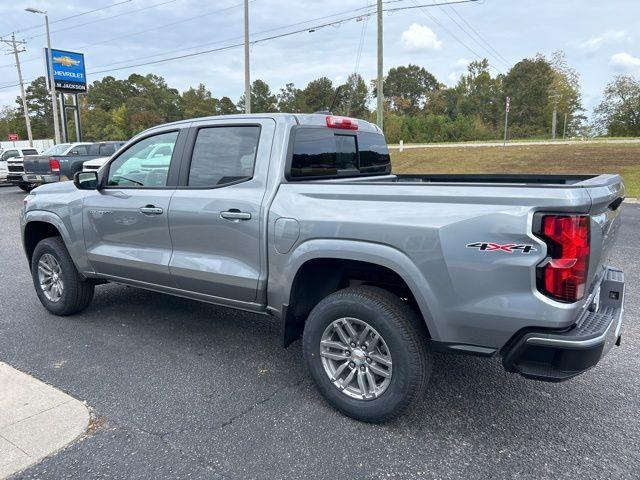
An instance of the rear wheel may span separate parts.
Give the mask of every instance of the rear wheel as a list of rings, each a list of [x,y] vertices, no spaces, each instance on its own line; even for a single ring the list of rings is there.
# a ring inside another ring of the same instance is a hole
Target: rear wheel
[[[43,240],[37,244],[34,251],[31,264],[31,269],[34,286],[39,299],[45,308],[56,315],[68,315],[76,313],[86,308],[91,302],[94,292],[94,284],[81,278],[61,238],[57,237],[51,237]]]
[[[428,348],[428,335],[422,321],[406,303],[388,291],[376,287],[361,286],[338,291],[325,298],[313,309],[306,322],[303,340],[304,354],[310,372],[318,388],[330,404],[350,417],[369,422],[381,422],[402,414],[423,396],[429,377],[431,363]]]

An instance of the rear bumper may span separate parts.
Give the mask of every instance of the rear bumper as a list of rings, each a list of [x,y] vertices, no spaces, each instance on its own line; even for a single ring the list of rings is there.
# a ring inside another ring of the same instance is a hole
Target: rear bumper
[[[10,173],[7,180],[16,185],[25,184],[29,184],[40,185],[48,183],[54,183],[60,181],[59,175],[44,174],[40,175],[41,174]]]
[[[622,271],[607,268],[599,286],[600,294],[573,326],[564,331],[544,330],[528,330],[517,334],[508,344],[503,354],[503,365],[507,371],[518,373],[527,378],[555,382],[567,380],[595,366],[613,345],[619,345],[621,337],[620,333],[623,317],[624,285],[624,275]]]

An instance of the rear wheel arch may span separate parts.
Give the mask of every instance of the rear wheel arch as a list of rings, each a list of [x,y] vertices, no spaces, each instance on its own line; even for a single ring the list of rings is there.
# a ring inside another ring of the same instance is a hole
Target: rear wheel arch
[[[379,287],[392,293],[405,301],[424,322],[430,336],[429,322],[408,281],[396,269],[378,263],[350,258],[343,258],[326,256],[309,259],[300,265],[297,270],[289,289],[288,302],[282,310],[282,322],[283,344],[287,346],[301,336],[308,315],[321,300],[334,292],[350,287],[365,285]]]

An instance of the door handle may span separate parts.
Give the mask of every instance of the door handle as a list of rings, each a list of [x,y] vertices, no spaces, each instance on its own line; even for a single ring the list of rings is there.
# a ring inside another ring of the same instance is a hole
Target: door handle
[[[233,209],[221,212],[219,217],[229,220],[236,221],[243,220],[247,220],[251,219],[251,214],[247,212],[242,212],[237,209]]]
[[[149,216],[157,215],[161,215],[163,213],[163,209],[159,207],[155,207],[154,205],[147,205],[139,208],[139,211],[143,214]]]

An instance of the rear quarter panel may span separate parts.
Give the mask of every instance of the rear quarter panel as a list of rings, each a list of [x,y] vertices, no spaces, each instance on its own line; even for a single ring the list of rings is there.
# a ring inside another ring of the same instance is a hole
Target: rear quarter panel
[[[387,265],[407,281],[412,290],[434,340],[499,348],[519,329],[530,326],[563,327],[572,324],[582,305],[555,302],[538,293],[535,286],[535,266],[546,256],[546,246],[531,230],[533,214],[537,211],[572,212],[588,212],[592,200],[583,188],[489,185],[411,185],[391,183],[346,183],[317,181],[282,183],[272,206],[269,218],[269,304],[276,309],[289,302],[288,289],[302,260],[332,255],[331,250],[346,258],[379,263],[382,254]],[[277,253],[275,221],[282,217],[295,219],[299,225],[299,237],[287,254]],[[529,254],[481,250],[465,246],[474,242],[529,244],[536,249]],[[331,249],[310,246],[331,243]]]

